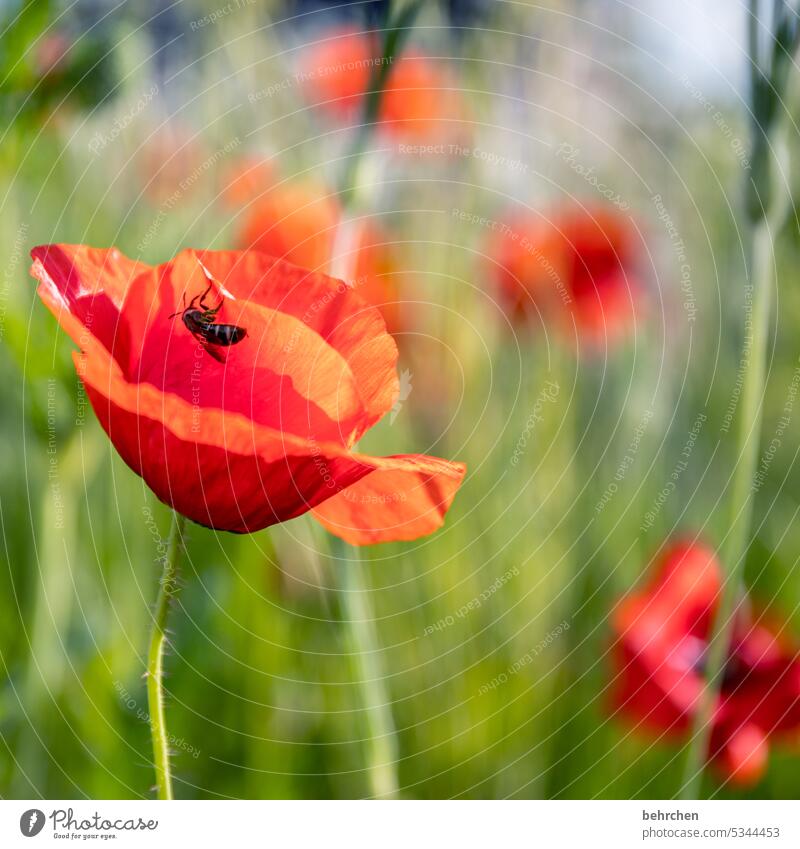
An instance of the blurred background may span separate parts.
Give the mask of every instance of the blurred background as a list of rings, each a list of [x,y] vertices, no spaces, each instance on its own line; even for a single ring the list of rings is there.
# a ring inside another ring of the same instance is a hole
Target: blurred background
[[[197,0],[148,4],[1,0],[0,16],[0,317],[3,449],[0,455],[0,794],[4,797],[148,797],[154,784],[143,671],[162,540],[170,515],[114,452],[82,394],[71,360],[72,345],[40,302],[27,272],[29,248],[49,241],[114,246],[143,262],[162,263],[184,248],[256,248],[364,281],[362,294],[381,309],[400,349],[401,398],[361,444],[371,454],[423,452],[467,462],[468,475],[442,530],[424,540],[364,548],[358,568],[379,649],[374,658],[397,736],[393,767],[402,797],[670,797],[682,783],[682,739],[648,729],[617,708],[611,613],[621,596],[646,583],[653,563],[673,540],[688,537],[715,547],[726,528],[723,504],[736,454],[730,431],[741,387],[740,343],[748,295],[740,212],[749,145],[746,105],[745,8],[737,2],[570,0],[533,3],[469,0],[424,3],[357,167],[349,169],[386,4]],[[371,795],[367,721],[343,617],[335,551],[307,516],[246,538],[191,526],[181,594],[171,614],[172,643],[166,685],[178,797],[361,797]],[[757,492],[746,569],[751,602],[788,634],[800,634],[799,430],[791,411],[797,385],[798,233],[794,220],[777,239],[778,305],[771,327],[762,452],[770,452]],[[775,744],[763,776],[746,788],[710,771],[702,791],[712,796],[791,797],[797,793],[797,745]],[[344,273],[337,227],[344,220],[357,224]]]

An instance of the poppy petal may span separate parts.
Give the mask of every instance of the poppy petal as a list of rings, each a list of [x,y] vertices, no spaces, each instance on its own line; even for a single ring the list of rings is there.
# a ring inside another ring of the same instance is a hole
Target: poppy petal
[[[302,514],[345,491],[347,514],[335,508],[318,518],[332,532],[356,544],[412,538],[437,529],[463,477],[463,465],[420,455],[380,458],[351,453],[338,444],[310,442],[254,423],[244,415],[211,408],[194,410],[186,400],[146,384],[133,384],[125,381],[118,366],[95,340],[89,353],[73,355],[95,413],[123,459],[162,500],[197,523],[232,532],[252,532]],[[353,493],[350,486],[366,475],[375,480],[371,488]]]
[[[65,328],[75,342],[80,345],[84,331],[100,339],[108,350],[123,358],[128,356],[135,334],[122,318],[123,304],[136,279],[151,272],[151,267],[125,257],[117,248],[98,249],[80,245],[59,244],[36,247],[30,252],[35,261],[30,273],[40,281],[38,294]],[[61,321],[62,314],[68,314],[73,320]]]
[[[322,273],[309,271],[258,251],[201,251],[196,253],[217,279],[238,298],[257,302],[263,306],[295,317],[316,333],[347,360],[358,388],[366,415],[359,428],[356,440],[391,409],[399,392],[399,381],[396,370],[398,355],[396,343],[388,333],[380,312],[361,299],[352,286]]]
[[[410,540],[432,533],[440,527],[467,470],[463,464],[442,460],[424,455],[399,455],[381,460],[381,467],[314,509],[314,516],[327,530],[353,544],[360,545],[391,541]]]
[[[769,753],[769,744],[766,736],[760,728],[752,723],[748,723],[734,732],[725,743],[722,751],[715,762],[724,775],[734,784],[740,787],[751,787],[760,781],[767,769]]]

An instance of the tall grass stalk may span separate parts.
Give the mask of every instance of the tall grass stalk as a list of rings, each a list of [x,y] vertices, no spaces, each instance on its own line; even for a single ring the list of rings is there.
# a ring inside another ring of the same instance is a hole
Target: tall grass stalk
[[[398,788],[395,765],[398,750],[389,696],[384,684],[380,652],[373,624],[374,618],[368,587],[363,578],[363,565],[356,549],[350,549],[337,539],[331,545],[332,554],[344,561],[338,566],[340,595],[347,640],[350,646],[362,704],[367,720],[366,756],[371,795],[378,798],[394,798]],[[389,4],[383,28],[382,55],[372,74],[364,102],[360,123],[341,176],[340,197],[343,208],[342,221],[338,229],[331,272],[347,280],[355,251],[358,223],[350,218],[359,198],[359,173],[368,153],[368,144],[379,117],[381,105],[394,58],[400,54],[422,6],[422,0]]]
[[[750,310],[746,309],[742,361],[747,363],[740,396],[740,409],[735,433],[736,457],[729,493],[727,530],[720,553],[725,575],[717,609],[713,618],[707,653],[706,678],[692,726],[680,795],[686,799],[698,799],[710,745],[715,707],[719,699],[738,607],[743,597],[743,578],[754,499],[753,483],[758,461],[766,378],[767,348],[773,289],[776,284],[775,239],[787,217],[789,206],[787,189],[779,184],[776,157],[783,149],[781,133],[783,103],[791,60],[798,42],[798,26],[793,11],[785,7],[773,24],[771,53],[766,69],[759,57],[759,3],[751,0],[749,11],[749,46],[751,67],[752,169],[747,175],[745,221],[749,267],[748,274],[752,295]]]
[[[337,573],[342,616],[346,631],[346,640],[366,722],[364,742],[366,768],[368,776],[370,796],[374,798],[395,798],[399,792],[396,771],[398,749],[390,699],[386,686],[380,649],[375,628],[369,588],[366,584],[363,573],[364,565],[357,550],[336,539],[332,546],[339,559],[334,567]]]

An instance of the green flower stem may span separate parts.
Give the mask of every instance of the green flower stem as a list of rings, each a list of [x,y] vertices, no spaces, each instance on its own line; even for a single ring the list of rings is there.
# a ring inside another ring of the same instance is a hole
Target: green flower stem
[[[356,549],[332,536],[331,553],[341,561],[336,565],[339,576],[339,595],[346,634],[363,709],[367,720],[366,757],[371,796],[378,798],[396,798],[398,790],[396,766],[398,749],[389,696],[385,686],[369,591],[364,579],[362,563]],[[384,34],[380,61],[373,69],[358,130],[345,163],[340,182],[340,198],[344,209],[351,210],[355,206],[359,185],[359,170],[365,158],[370,137],[379,118],[380,108],[394,58],[401,53],[406,40],[423,5],[423,0],[411,0],[405,4],[390,4],[382,27]],[[345,218],[339,228],[339,238],[348,238],[350,222]],[[331,272],[348,280],[350,269],[334,268]],[[335,256],[350,252],[335,250]]]
[[[760,445],[763,397],[766,379],[767,348],[773,289],[776,279],[774,239],[787,219],[790,198],[785,186],[778,185],[777,172],[787,173],[786,163],[781,161],[782,168],[776,168],[776,157],[782,161],[785,154],[782,95],[786,89],[791,62],[800,41],[800,32],[795,15],[790,9],[777,7],[771,55],[766,65],[759,53],[759,5],[757,0],[749,0],[749,57],[751,64],[752,171],[746,184],[746,205],[752,297],[750,332],[745,331],[744,347],[750,354],[742,388],[736,434],[737,452],[730,493],[728,531],[720,551],[725,577],[719,604],[713,620],[707,653],[706,678],[692,726],[687,752],[681,796],[688,800],[699,796],[711,738],[714,710],[719,698],[737,609],[743,594],[743,576],[753,505],[753,484]]]
[[[156,775],[157,798],[164,800],[173,799],[172,775],[169,760],[168,736],[165,717],[163,686],[163,657],[167,636],[166,626],[170,603],[177,593],[178,557],[183,544],[183,536],[186,518],[174,511],[166,553],[163,559],[163,567],[154,614],[148,655],[147,678],[148,709]]]
[[[572,566],[569,582],[563,593],[562,616],[571,626],[558,641],[562,659],[551,708],[559,722],[549,735],[549,763],[543,797],[551,800],[568,796],[585,771],[586,765],[602,758],[604,741],[601,734],[594,730],[602,713],[598,696],[603,690],[602,673],[596,650],[596,636],[601,633],[614,598],[613,573],[602,569],[602,546],[595,520],[587,523],[586,517],[595,515],[592,484],[597,477],[597,460],[593,452],[595,446],[607,443],[609,437],[598,401],[601,392],[610,409],[616,409],[618,401],[611,393],[620,356],[616,351],[607,364],[585,358],[576,360],[564,355],[557,372],[565,387],[565,395],[573,394],[562,423],[564,444],[570,455],[563,458],[564,470],[559,489],[559,499],[563,498],[565,560]],[[611,369],[612,379],[602,377],[604,369]],[[570,377],[574,382],[570,391]]]
[[[371,798],[396,798],[398,793],[396,769],[398,748],[390,701],[381,662],[381,652],[374,625],[374,616],[364,575],[364,566],[356,548],[347,545],[336,538],[332,538],[332,552],[338,559],[335,568],[338,574],[339,595],[348,648],[366,721],[365,751]]]

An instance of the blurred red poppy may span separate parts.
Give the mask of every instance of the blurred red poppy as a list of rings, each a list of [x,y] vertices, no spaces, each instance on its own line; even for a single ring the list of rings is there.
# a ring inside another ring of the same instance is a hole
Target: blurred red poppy
[[[276,176],[274,167],[271,161],[254,155],[246,155],[226,164],[221,171],[221,197],[224,204],[230,208],[237,209],[257,198],[268,189],[274,183]]]
[[[400,329],[398,309],[399,296],[397,259],[388,237],[380,226],[367,218],[348,223],[354,230],[352,244],[338,246],[338,252],[354,253],[354,256],[335,256],[343,211],[334,197],[312,182],[281,182],[267,191],[247,210],[238,238],[238,245],[243,249],[255,249],[317,271],[331,272],[331,262],[342,260],[352,273],[340,274],[356,287],[360,296],[380,310],[390,331],[396,333]]]
[[[379,314],[342,281],[289,264],[256,251],[183,251],[173,260],[155,268],[126,258],[118,250],[51,244],[33,249],[32,275],[40,281],[39,294],[80,349],[73,357],[96,416],[126,463],[143,477],[159,498],[194,521],[220,530],[251,532],[311,511],[328,530],[355,544],[412,539],[439,528],[464,475],[464,465],[422,455],[370,456],[353,451],[356,441],[392,407],[398,394],[397,349]],[[176,313],[208,289],[206,305],[219,308],[213,321],[245,329],[247,336],[212,356],[206,343]]]
[[[466,112],[462,97],[453,80],[440,64],[424,55],[405,55],[396,61],[390,74],[383,100],[380,119],[386,129],[394,134],[419,140],[451,138],[462,135]]]
[[[147,137],[136,151],[134,160],[138,178],[143,186],[144,194],[152,204],[166,203],[169,208],[184,203],[202,184],[202,177],[205,173],[209,159],[209,152],[199,135],[182,126],[170,124],[160,128]]]
[[[680,735],[688,731],[702,692],[705,660],[711,620],[721,591],[722,573],[713,551],[699,543],[683,542],[669,547],[653,580],[647,588],[624,599],[614,613],[613,624],[617,637],[615,648],[618,669],[615,680],[617,706],[621,711],[651,730]],[[772,629],[742,607],[736,620],[719,699],[715,706],[709,756],[719,771],[731,781],[744,787],[761,779],[767,766],[768,737],[800,734],[800,655]]]
[[[246,208],[237,243],[243,249],[255,249],[315,271],[327,271],[332,254],[340,215],[339,206],[335,197],[316,184],[300,180],[279,182]]]
[[[301,76],[307,93],[315,98],[317,104],[337,116],[352,117],[360,105],[375,66],[380,62],[378,38],[370,34],[347,29],[328,33],[326,38],[308,49],[302,59]]]
[[[415,53],[394,59],[389,72],[378,122],[393,135],[418,139],[449,136],[454,137],[462,132],[462,123],[466,114],[464,100],[443,62]],[[346,30],[330,34],[326,39],[308,50],[303,62],[301,74],[306,90],[315,103],[337,117],[352,119],[369,87],[374,69],[382,62],[379,40],[372,34]]]
[[[390,333],[400,333],[403,329],[400,307],[401,289],[399,282],[400,269],[396,252],[390,241],[390,235],[372,220],[354,221],[356,229],[354,249],[356,253],[353,277],[353,283],[362,298],[379,309]],[[408,304],[405,312],[409,312]]]
[[[633,326],[637,311],[642,311],[642,287],[639,275],[641,239],[631,220],[614,208],[569,206],[557,210],[548,217],[530,213],[509,217],[498,224],[490,238],[487,253],[491,259],[494,279],[509,312],[515,319],[523,319],[540,310],[545,318],[553,317],[569,329],[574,321],[580,338],[590,343],[599,344],[617,339]]]

